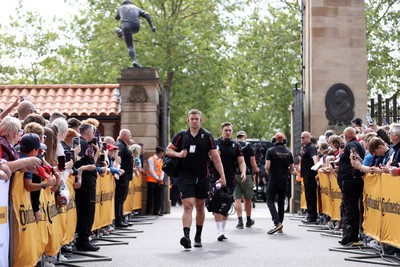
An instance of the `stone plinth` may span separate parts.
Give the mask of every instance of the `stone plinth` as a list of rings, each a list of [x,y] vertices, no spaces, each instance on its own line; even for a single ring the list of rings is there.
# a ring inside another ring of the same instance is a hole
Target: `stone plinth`
[[[303,55],[304,62],[303,88],[305,92],[304,99],[304,129],[309,131],[316,136],[323,134],[328,129],[334,129],[341,132],[346,125],[333,124],[326,114],[325,99],[328,91],[334,84],[344,84],[349,88],[354,96],[354,117],[364,118],[367,113],[367,71],[365,10],[364,1],[354,0],[304,0],[305,10],[304,18]]]
[[[155,69],[147,68],[128,68],[121,71],[121,77],[117,79],[120,85],[121,97],[121,129],[126,128],[130,130],[135,141],[139,143],[143,143],[145,150],[144,158],[145,162],[143,162],[145,169],[147,166],[147,159],[155,153],[155,147],[161,145],[161,134],[162,94],[163,88],[162,83]],[[142,187],[143,198],[142,201],[142,213],[146,211],[147,189],[147,184],[144,176]],[[163,202],[169,201],[169,194],[163,197]]]
[[[155,147],[160,144],[160,126],[161,105],[162,83],[155,69],[147,68],[128,68],[121,71],[121,78],[117,79],[120,85],[121,95],[121,129],[126,128],[131,130],[132,135],[136,142],[140,142],[143,143],[147,151],[151,154],[155,151]]]

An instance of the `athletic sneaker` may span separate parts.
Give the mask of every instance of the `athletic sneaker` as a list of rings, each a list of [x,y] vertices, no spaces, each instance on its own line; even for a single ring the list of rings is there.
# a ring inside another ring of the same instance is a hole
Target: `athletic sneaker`
[[[237,229],[244,229],[243,222],[239,222],[236,226]]]
[[[250,220],[246,222],[246,227],[249,228],[255,224],[255,221],[251,219]]]
[[[218,236],[217,240],[219,241],[223,241],[224,239],[228,239],[227,238],[224,234],[222,234]]]
[[[190,249],[191,247],[191,242],[190,238],[189,238],[185,236],[181,238],[180,243],[185,249]]]
[[[270,234],[269,235],[273,234],[278,231],[282,229],[283,227],[284,226],[280,223],[277,225],[276,225],[266,233]]]
[[[202,247],[201,238],[199,237],[195,237],[194,242],[194,247]]]

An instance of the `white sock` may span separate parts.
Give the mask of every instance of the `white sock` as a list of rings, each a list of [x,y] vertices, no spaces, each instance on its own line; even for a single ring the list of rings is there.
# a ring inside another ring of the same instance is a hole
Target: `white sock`
[[[222,221],[216,221],[217,230],[218,236],[222,234],[223,229],[222,228]]]
[[[223,220],[222,223],[222,234],[225,234],[225,229],[227,221],[228,220]]]

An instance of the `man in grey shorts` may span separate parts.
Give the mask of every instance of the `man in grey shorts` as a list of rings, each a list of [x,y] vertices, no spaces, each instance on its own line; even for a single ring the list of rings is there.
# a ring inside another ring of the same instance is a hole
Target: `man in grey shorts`
[[[242,182],[240,174],[236,174],[236,182],[234,192],[235,205],[238,217],[238,223],[236,227],[238,229],[242,229],[244,228],[242,216],[242,198],[244,198],[245,209],[247,218],[246,223],[246,227],[250,227],[254,224],[254,220],[251,219],[252,203],[253,193],[254,195],[253,188],[254,185],[253,180],[253,174],[259,172],[256,162],[254,149],[251,143],[246,143],[247,134],[243,131],[239,131],[237,134],[237,140],[241,147],[243,156],[245,160],[246,166],[246,181]]]

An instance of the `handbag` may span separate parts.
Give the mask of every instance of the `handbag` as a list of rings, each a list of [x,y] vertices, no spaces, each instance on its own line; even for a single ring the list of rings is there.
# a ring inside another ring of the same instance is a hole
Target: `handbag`
[[[206,206],[208,211],[220,214],[226,216],[229,212],[231,208],[233,201],[233,197],[230,193],[228,189],[225,187],[221,187],[220,189],[216,189],[215,186],[212,186],[207,199],[206,200]]]
[[[179,171],[181,160],[182,162],[181,158],[175,158],[164,155],[163,160],[162,171],[170,177],[179,177]],[[185,132],[183,135],[181,148],[179,151],[183,150],[185,141]]]

